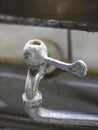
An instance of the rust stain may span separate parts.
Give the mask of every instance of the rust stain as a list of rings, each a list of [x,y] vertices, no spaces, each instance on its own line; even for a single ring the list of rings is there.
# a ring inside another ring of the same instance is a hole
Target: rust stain
[[[28,17],[36,18],[47,19],[53,19],[70,21],[87,22],[98,23],[98,13],[97,15],[98,9],[98,0],[30,0],[26,1],[22,0],[11,0],[4,2],[6,1],[1,0],[0,3],[0,13],[3,14],[7,14],[15,16]]]
[[[0,64],[10,64],[8,65],[12,64],[10,65],[22,66],[26,66],[26,64],[24,60],[25,59],[19,58],[10,58],[0,57]]]

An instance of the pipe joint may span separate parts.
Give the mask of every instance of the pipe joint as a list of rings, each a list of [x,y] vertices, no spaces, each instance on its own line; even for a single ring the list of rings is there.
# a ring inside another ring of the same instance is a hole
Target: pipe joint
[[[42,107],[41,108],[42,99],[42,95],[40,91],[38,89],[39,84],[41,80],[44,76],[46,71],[46,64],[53,65],[61,69],[81,77],[85,76],[87,72],[87,67],[85,63],[83,61],[79,60],[71,64],[62,62],[52,58],[48,57],[48,51],[46,46],[42,41],[38,40],[35,39],[30,41],[25,45],[23,53],[24,53],[24,57],[28,65],[28,72],[26,80],[25,88],[25,92],[22,97],[25,104],[25,108],[28,115],[34,120],[39,122],[48,123],[48,124],[50,123],[66,125],[75,125],[80,126],[78,125],[85,126],[98,126],[98,115],[94,114],[90,114],[74,112],[61,111],[46,109]],[[32,73],[35,68],[38,70],[34,77]],[[31,69],[32,71],[32,72],[30,71]]]
[[[42,101],[42,95],[40,91],[38,91],[34,94],[36,95],[31,99],[27,99],[26,94],[25,92],[22,96],[23,101],[25,105],[25,107],[29,108],[33,108],[38,107],[41,105]]]

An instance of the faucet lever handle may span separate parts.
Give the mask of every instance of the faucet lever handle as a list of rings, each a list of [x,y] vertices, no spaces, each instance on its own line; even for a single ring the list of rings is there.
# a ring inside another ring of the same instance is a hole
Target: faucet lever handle
[[[52,58],[48,57],[46,57],[45,60],[47,64],[53,65],[63,70],[67,71],[71,73],[82,77],[86,75],[87,71],[87,67],[85,63],[81,60],[79,60],[75,62],[70,64],[71,63],[66,63]]]
[[[48,57],[48,50],[45,44],[43,44],[45,43],[39,40],[35,39],[33,40],[27,41],[29,42],[25,45],[24,50],[24,57],[28,64],[28,66],[32,69],[43,64],[48,64],[53,65],[63,70],[65,70],[71,73],[82,77],[86,75],[87,71],[87,67],[85,63],[83,61],[79,60],[75,62],[70,64],[68,63],[63,62],[52,58]]]

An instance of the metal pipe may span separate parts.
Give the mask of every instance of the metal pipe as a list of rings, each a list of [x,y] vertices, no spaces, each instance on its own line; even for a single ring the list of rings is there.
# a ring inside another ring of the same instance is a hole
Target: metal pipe
[[[27,108],[25,108],[28,115],[34,120],[38,122],[46,123],[51,124],[65,125],[69,126],[67,125],[74,126],[98,126],[98,115],[94,114],[84,113],[75,112],[67,111],[59,111],[46,109],[42,107],[38,106],[40,107],[32,108],[25,107]]]
[[[25,104],[25,108],[28,115],[34,120],[39,122],[55,124],[70,125],[74,126],[78,125],[85,126],[98,126],[98,115],[94,114],[73,112],[63,111],[51,110],[41,107],[42,99],[42,95],[40,91],[38,91],[38,88],[40,80],[44,77],[46,68],[46,63],[51,64],[64,70],[67,70],[69,73],[69,70],[74,74],[81,76],[82,76],[86,75],[87,69],[86,64],[82,61],[80,61],[80,60],[74,63],[70,64],[64,63],[60,61],[50,58],[46,55],[48,54],[47,48],[43,42],[39,40],[32,40],[28,42],[24,48],[24,57],[27,63],[28,63],[29,69],[26,81],[25,88],[25,92],[22,97]],[[38,70],[35,76],[34,78],[31,70],[34,71],[32,70],[36,69]],[[77,69],[73,70],[74,67],[80,67],[80,68],[77,72]]]
[[[78,30],[92,32],[98,32],[98,24],[91,23],[85,22],[68,21],[67,20],[65,21],[49,19],[45,19],[29,18],[18,17],[7,15],[0,15],[0,23],[14,24],[17,25],[15,24],[20,25],[35,26],[48,27],[64,29]]]

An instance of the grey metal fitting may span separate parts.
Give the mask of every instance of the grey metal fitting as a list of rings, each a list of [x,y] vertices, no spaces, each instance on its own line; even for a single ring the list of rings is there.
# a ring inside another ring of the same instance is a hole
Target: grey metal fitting
[[[46,46],[41,40],[33,39],[35,40],[31,40],[27,42],[24,48],[23,53],[24,54],[24,58],[26,61],[29,67],[32,68],[36,67],[44,63],[45,63],[45,57],[47,57],[48,53],[48,51]]]
[[[63,70],[65,70],[71,73],[83,77],[81,76],[85,76],[87,72],[87,67],[85,63],[83,61],[79,60],[71,64],[62,62],[52,58],[48,57],[48,51],[46,46],[42,41],[38,40],[34,39],[36,40],[31,40],[25,45],[23,53],[24,53],[24,57],[27,63],[29,68],[26,80],[25,88],[25,92],[22,97],[24,102],[25,102],[25,108],[28,115],[34,120],[39,122],[48,123],[61,124],[65,125],[69,125],[94,126],[98,126],[98,115],[94,114],[89,114],[74,112],[59,111],[46,109],[42,107],[41,106],[42,100],[42,96],[40,92],[38,90],[39,83],[42,78],[43,78],[45,74],[46,64],[54,65],[55,66]],[[30,70],[34,70],[36,67],[38,71],[34,77],[32,73]]]
[[[31,40],[27,42],[25,46],[23,52],[24,56],[24,60],[25,59],[27,63],[29,68],[34,69],[36,68],[34,67],[37,67],[43,64],[49,64],[55,66],[56,66],[56,67],[69,72],[76,75],[81,76],[81,77],[86,75],[87,71],[87,67],[85,63],[81,60],[79,60],[73,63],[69,64],[70,63],[65,63],[61,61],[59,61],[55,59],[48,57],[48,51],[46,46],[45,43],[40,40],[34,39],[35,40]]]
[[[34,98],[30,100],[31,99],[27,99],[26,94],[25,92],[22,96],[22,97],[24,104],[25,102],[25,107],[30,108],[31,108],[35,107],[33,108],[38,107],[41,105],[42,101],[42,95],[40,91],[37,91],[35,94]]]

